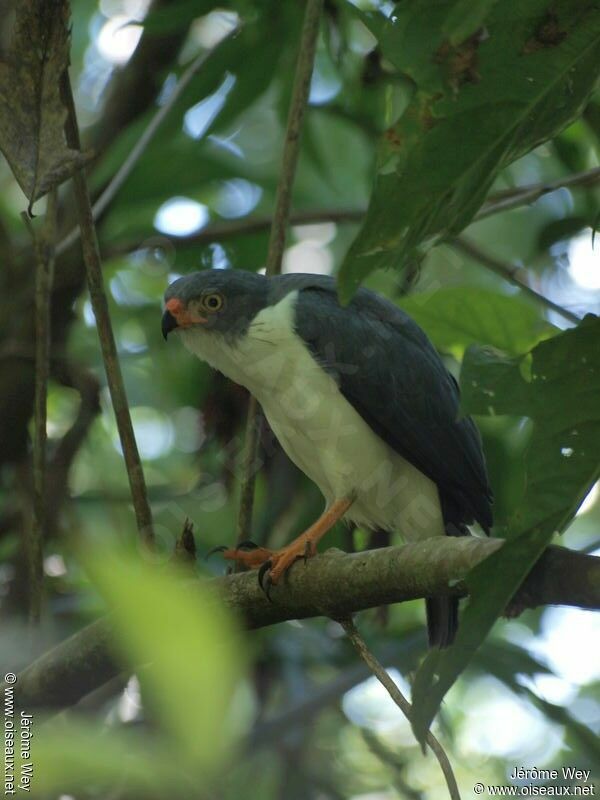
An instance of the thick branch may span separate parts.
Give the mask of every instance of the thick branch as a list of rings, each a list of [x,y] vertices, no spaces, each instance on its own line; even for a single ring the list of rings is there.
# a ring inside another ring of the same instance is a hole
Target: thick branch
[[[310,560],[306,565],[299,563],[289,573],[288,580],[272,593],[273,602],[269,602],[258,585],[255,572],[235,574],[209,581],[219,592],[227,605],[238,612],[247,628],[254,629],[292,619],[327,616],[339,619],[361,610],[381,605],[435,595],[463,595],[466,591],[463,579],[472,567],[497,550],[503,540],[449,537],[348,555],[334,550]],[[73,703],[118,673],[120,668],[110,651],[110,622],[103,618],[85,628],[34,662],[19,675],[15,698],[22,707],[62,707]],[[558,547],[550,547],[535,566],[511,605],[511,613],[544,604],[568,605],[600,610],[600,559]]]

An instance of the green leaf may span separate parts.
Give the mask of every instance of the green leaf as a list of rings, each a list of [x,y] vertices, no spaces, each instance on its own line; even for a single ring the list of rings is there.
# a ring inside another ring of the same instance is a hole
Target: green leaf
[[[467,351],[461,381],[464,411],[468,413],[497,413],[531,417],[532,433],[525,457],[526,480],[522,499],[509,521],[504,547],[469,572],[466,580],[470,596],[454,645],[445,651],[433,651],[428,655],[417,673],[413,689],[414,707],[413,729],[419,740],[423,740],[445,694],[466,666],[481,643],[555,533],[565,530],[589,490],[600,475],[598,456],[600,449],[600,362],[598,344],[600,337],[600,318],[589,315],[579,326],[538,344],[531,353],[530,368],[528,358],[510,359],[473,348]]]
[[[67,0],[21,0],[16,6],[14,23],[8,26],[11,34],[5,60],[0,61],[0,149],[4,154],[21,188],[29,200],[30,204],[69,177],[85,162],[85,156],[67,146],[64,130],[67,112],[62,100],[60,90],[61,79],[69,64],[69,4]]]
[[[162,726],[176,742],[179,749],[197,764],[199,769],[216,769],[224,757],[230,738],[227,734],[227,714],[232,694],[244,660],[233,621],[215,595],[198,580],[192,580],[165,566],[158,566],[132,559],[121,553],[99,548],[87,562],[89,572],[114,613],[115,632],[120,650],[133,668],[143,666],[138,673],[143,695],[149,700]]]
[[[525,301],[516,296],[503,295],[484,289],[465,286],[453,286],[435,291],[409,295],[398,303],[426,332],[439,351],[450,352],[460,359],[466,347],[474,343],[490,345],[511,354],[521,353],[533,347],[537,342],[554,334],[558,330],[545,321],[539,307]]]
[[[448,38],[445,27],[454,10],[464,5],[460,0],[417,0],[399,5],[379,36],[383,55],[416,85],[413,98],[399,120],[384,133],[375,185],[367,217],[343,264],[340,279],[342,297],[348,298],[368,273],[379,268],[401,268],[407,258],[432,246],[443,237],[455,235],[471,221],[499,171],[543,141],[555,135],[577,115],[596,84],[600,62],[600,5],[597,0],[585,4],[559,0],[549,11],[547,0],[506,0],[495,5],[485,19],[485,26],[456,45]]]

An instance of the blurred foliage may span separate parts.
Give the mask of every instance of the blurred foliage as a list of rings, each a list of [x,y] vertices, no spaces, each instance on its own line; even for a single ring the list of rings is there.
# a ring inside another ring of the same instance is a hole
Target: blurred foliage
[[[54,326],[67,331],[58,343],[61,357],[100,382],[100,415],[78,385],[56,372],[50,387],[48,427],[53,473],[68,472],[50,499],[55,519],[45,547],[47,618],[33,645],[35,655],[110,609],[118,625],[115,644],[127,681],[104,687],[71,710],[35,729],[36,790],[50,798],[244,798],[445,797],[444,784],[435,760],[423,757],[409,725],[367,676],[335,624],[322,619],[241,634],[214,599],[166,566],[186,518],[193,518],[200,554],[234,536],[247,396],[160,335],[160,297],[173,276],[200,268],[262,268],[269,229],[244,231],[244,223],[272,212],[303,3],[244,0],[217,7],[200,0],[120,0],[80,0],[72,4],[71,71],[83,137],[93,154],[88,181],[95,196],[109,182],[191,60],[209,49],[239,16],[242,32],[215,49],[178,102],[97,226],[114,327],[157,528],[157,565],[131,552],[135,526],[92,316],[75,250],[57,262]],[[539,546],[565,526],[564,544],[591,552],[599,547],[600,504],[594,489],[580,508],[597,466],[599,356],[597,318],[565,331],[571,325],[475,260],[439,242],[468,225],[468,239],[506,264],[506,272],[581,316],[600,312],[600,265],[591,241],[600,213],[598,185],[558,189],[529,206],[469,223],[487,195],[597,167],[600,99],[593,91],[598,72],[598,3],[522,1],[406,0],[400,3],[326,1],[294,195],[294,210],[314,212],[320,222],[291,228],[284,269],[344,273],[347,291],[358,277],[405,308],[427,332],[454,374],[461,377],[465,410],[477,414],[495,495],[496,535],[508,534],[521,555],[473,577],[482,590],[463,618],[470,656]],[[597,760],[599,674],[593,656],[598,624],[587,611],[541,609],[495,624],[446,697],[436,724],[466,797],[475,782],[503,784],[515,765],[592,768]],[[0,577],[3,666],[16,670],[33,656],[21,622],[28,592],[21,540],[29,503],[25,452],[21,461],[4,460],[0,477]],[[28,291],[32,269],[29,240],[19,214],[28,204],[5,162],[0,163],[0,350],[3,358],[30,350]],[[321,508],[320,494],[286,459],[266,431],[255,508],[256,537],[277,547],[315,519]],[[367,611],[357,621],[375,653],[412,682],[426,651],[422,603],[405,603],[382,614]],[[131,75],[137,71],[162,85],[161,94],[120,129],[103,130],[114,102],[134,107]],[[333,531],[327,543],[346,549],[369,545],[367,531]],[[161,50],[172,37],[181,44],[170,64],[138,63],[140,52]],[[69,189],[61,189],[61,234],[73,227]],[[368,209],[365,224],[331,221],[339,211]],[[224,570],[215,559],[197,564],[201,576]],[[9,429],[20,424],[16,407],[6,414]],[[20,375],[13,365],[0,396]],[[429,661],[414,690],[423,693]],[[465,667],[464,651],[454,667],[451,678]],[[0,17],[0,54],[6,32]],[[434,708],[418,702],[425,718]]]
[[[185,797],[196,796],[198,784],[213,778],[225,764],[231,748],[233,731],[228,712],[237,681],[241,676],[245,660],[234,625],[217,598],[197,581],[190,585],[190,577],[140,559],[139,554],[104,544],[87,553],[85,559],[92,580],[105,598],[115,620],[117,641],[125,662],[136,669],[149,731],[124,730],[109,738],[92,725],[68,723],[58,737],[50,722],[37,737],[34,750],[37,770],[36,791],[66,789],[76,792],[93,780],[101,786],[110,786],[116,781],[128,792],[143,792],[146,797],[162,796]],[[129,687],[127,697],[135,707],[136,685]]]

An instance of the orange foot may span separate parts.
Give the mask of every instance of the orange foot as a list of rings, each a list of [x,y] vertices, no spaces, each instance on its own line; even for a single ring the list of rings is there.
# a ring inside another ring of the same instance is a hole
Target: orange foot
[[[316,547],[314,543],[303,535],[281,550],[272,550],[260,547],[253,547],[250,542],[243,543],[242,548],[223,550],[224,559],[234,560],[248,568],[259,568],[258,578],[261,587],[270,599],[270,591],[272,586],[276,585],[284,574],[292,565],[295,561],[302,558],[306,560],[316,554]]]
[[[234,560],[250,568],[260,568],[258,577],[261,587],[270,599],[270,590],[290,568],[296,560],[301,559],[305,561],[316,554],[318,542],[348,510],[354,501],[354,497],[341,499],[333,503],[317,521],[286,547],[280,550],[271,550],[257,546],[250,542],[242,542],[236,549],[216,548],[223,551],[223,557],[230,560]]]

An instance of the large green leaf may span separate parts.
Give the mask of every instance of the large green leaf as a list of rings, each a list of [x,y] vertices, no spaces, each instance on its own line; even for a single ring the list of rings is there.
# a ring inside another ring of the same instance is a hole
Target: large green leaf
[[[401,268],[407,257],[426,249],[442,237],[460,232],[474,216],[499,170],[540,143],[556,134],[577,115],[596,83],[600,67],[600,3],[559,0],[549,7],[547,0],[505,0],[501,3],[478,2],[469,19],[456,28],[457,10],[465,5],[461,0],[412,0],[400,3],[384,26],[370,24],[373,17],[364,17],[378,39],[384,56],[404,75],[414,82],[415,90],[409,106],[383,137],[377,176],[367,218],[341,269],[341,291],[347,298],[366,275],[378,267]],[[457,29],[464,38],[459,44],[452,44]]]
[[[509,521],[505,544],[500,550],[475,568],[467,577],[470,598],[454,645],[446,651],[431,651],[416,675],[413,694],[414,708],[413,728],[422,742],[444,695],[469,662],[478,647],[554,534],[565,529],[592,485],[600,475],[600,350],[600,318],[589,316],[577,327],[538,344],[529,356],[511,359],[474,348],[467,351],[461,379],[464,412],[479,414],[507,414],[529,417],[532,421],[532,433],[525,457],[525,482],[522,499]]]
[[[468,346],[474,343],[489,345],[515,355],[531,348],[541,339],[550,336],[557,330],[544,319],[540,308],[515,296],[504,295],[484,289],[466,286],[453,286],[434,291],[409,295],[398,303],[427,333],[436,347],[441,351],[450,352],[460,358]]]

